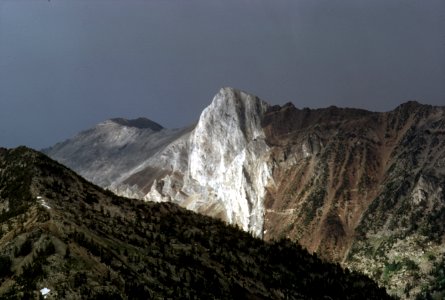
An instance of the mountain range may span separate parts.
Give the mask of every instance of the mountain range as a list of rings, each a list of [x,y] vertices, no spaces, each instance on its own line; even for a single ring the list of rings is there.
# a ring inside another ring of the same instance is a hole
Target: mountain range
[[[439,298],[445,296],[444,252],[445,248],[445,107],[435,107],[411,101],[401,105],[389,112],[373,112],[357,109],[331,107],[320,109],[297,108],[291,103],[280,106],[272,106],[253,95],[231,88],[222,88],[202,113],[197,123],[181,129],[166,129],[152,121],[143,118],[134,120],[110,119],[42,152],[72,169],[90,181],[119,195],[149,201],[174,203],[193,211],[210,216],[235,225],[257,237],[269,241],[288,238],[320,257],[368,275],[387,288],[391,294],[408,299],[433,296]]]
[[[0,299],[7,299],[270,299],[379,299],[391,299],[384,290],[366,276],[344,269],[340,265],[327,263],[309,253],[293,242],[283,239],[273,243],[265,242],[221,221],[191,212],[171,203],[155,203],[120,197],[93,184],[39,152],[23,147],[13,149],[0,149]]]

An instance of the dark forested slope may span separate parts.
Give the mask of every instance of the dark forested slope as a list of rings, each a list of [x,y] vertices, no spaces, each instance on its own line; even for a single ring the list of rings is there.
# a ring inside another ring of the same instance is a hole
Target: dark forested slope
[[[226,298],[273,299],[388,299],[386,292],[366,277],[343,269],[337,265],[325,263],[289,241],[266,243],[220,221],[196,214],[169,203],[156,204],[118,197],[86,181],[65,167],[51,160],[41,153],[23,147],[10,150],[0,149],[0,298],[5,299],[38,298],[41,289],[48,288],[47,299],[123,299],[180,298],[221,299]]]

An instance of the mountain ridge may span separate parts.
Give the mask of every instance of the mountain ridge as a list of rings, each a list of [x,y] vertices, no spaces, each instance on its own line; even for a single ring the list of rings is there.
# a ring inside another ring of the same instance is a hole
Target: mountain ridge
[[[192,210],[224,220],[267,240],[287,237],[325,258],[369,274],[396,295],[409,298],[422,293],[421,286],[411,286],[416,279],[415,273],[424,274],[421,280],[423,285],[430,286],[434,279],[428,275],[433,266],[443,261],[445,249],[443,239],[445,231],[439,222],[445,200],[440,190],[445,190],[445,182],[441,179],[445,171],[444,135],[445,125],[445,107],[435,107],[411,101],[401,105],[389,112],[371,112],[360,109],[330,107],[323,109],[299,109],[289,103],[282,106],[270,106],[253,95],[230,88],[222,88],[204,111],[199,121],[190,130],[165,144],[153,155],[147,154],[134,169],[129,169],[121,179],[109,185],[102,185],[120,194],[153,201],[170,201]],[[88,170],[76,169],[76,163],[63,148],[47,154],[65,158],[67,163],[84,176]],[[432,238],[426,231],[406,228],[410,222],[438,229],[434,243],[427,245]],[[388,231],[388,224],[394,221],[393,215],[402,220],[412,215],[413,221],[405,220],[398,230]],[[429,208],[421,210],[409,204],[423,194]],[[411,256],[403,257],[397,254],[400,242],[410,248]],[[401,267],[386,274],[382,270],[391,269],[391,260],[401,263]],[[93,159],[110,161],[107,150]],[[429,246],[407,245],[409,238]],[[435,261],[430,261],[421,251],[434,253]],[[367,262],[363,264],[357,261],[358,257]],[[379,247],[385,248],[380,256]],[[395,205],[382,205],[387,202]]]
[[[29,299],[40,298],[46,293],[45,299],[140,299],[172,297],[176,298],[261,299],[319,299],[325,297],[333,299],[357,299],[366,296],[370,299],[390,299],[385,292],[367,277],[341,268],[337,265],[324,263],[288,240],[271,243],[266,243],[220,221],[191,212],[171,203],[154,203],[119,197],[90,183],[67,168],[44,155],[25,147],[13,149],[0,149],[0,252],[0,298],[5,299]]]

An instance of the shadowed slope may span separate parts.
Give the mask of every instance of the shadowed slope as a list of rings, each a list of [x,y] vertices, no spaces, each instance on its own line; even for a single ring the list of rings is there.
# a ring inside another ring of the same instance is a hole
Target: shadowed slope
[[[171,203],[156,204],[118,197],[89,183],[68,169],[37,152],[24,148],[0,151],[0,204],[3,209],[1,214],[0,257],[0,296],[4,299],[20,299],[37,296],[39,290],[45,287],[50,289],[49,298],[116,299],[182,298],[255,299],[320,299],[327,297],[334,299],[384,299],[389,297],[366,277],[344,270],[337,265],[324,263],[289,241],[266,243],[219,221],[187,211]]]

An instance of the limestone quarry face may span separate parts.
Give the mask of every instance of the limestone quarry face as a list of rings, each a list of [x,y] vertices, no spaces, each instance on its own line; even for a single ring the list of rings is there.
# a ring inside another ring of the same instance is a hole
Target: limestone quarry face
[[[45,151],[49,155],[70,167],[86,178],[121,195],[151,201],[170,201],[197,212],[222,219],[267,240],[285,237],[292,239],[322,257],[368,274],[388,288],[391,293],[408,299],[434,292],[440,267],[444,265],[445,239],[445,108],[428,106],[413,102],[406,103],[388,113],[376,113],[363,110],[332,107],[321,109],[298,109],[291,103],[281,106],[271,106],[252,95],[230,88],[222,88],[203,112],[196,124],[187,128],[172,130],[156,126],[147,121],[109,120]]]

